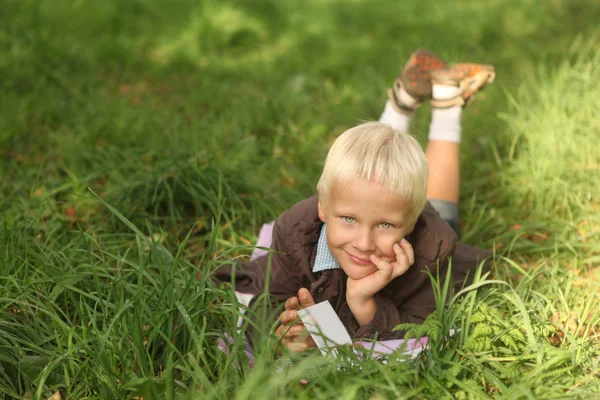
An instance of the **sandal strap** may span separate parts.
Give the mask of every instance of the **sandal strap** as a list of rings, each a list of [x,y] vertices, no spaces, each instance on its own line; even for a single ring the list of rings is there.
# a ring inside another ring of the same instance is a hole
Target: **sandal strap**
[[[394,90],[392,89],[388,89],[387,92],[388,97],[393,108],[398,112],[402,114],[409,115],[409,116],[413,114],[414,113],[416,109],[421,103],[417,103],[414,108],[410,108],[405,106],[400,103],[398,99]]]
[[[465,106],[468,102],[460,95],[457,96],[449,99],[438,100],[432,99],[430,102],[432,107],[437,108],[447,108],[457,106]]]

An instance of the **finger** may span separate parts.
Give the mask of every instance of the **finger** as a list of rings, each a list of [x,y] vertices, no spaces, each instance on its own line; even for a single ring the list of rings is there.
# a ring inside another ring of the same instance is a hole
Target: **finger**
[[[297,335],[294,335],[292,338],[293,341],[297,343],[299,343],[306,342],[307,338],[308,337],[310,336],[307,331],[303,330],[305,331],[299,331],[301,332]]]
[[[409,265],[413,266],[414,262],[414,250],[412,246],[406,239],[402,239],[400,243],[400,245],[408,257]]]
[[[282,338],[282,340],[293,341],[302,341],[297,339],[300,335],[304,338],[308,333],[305,328],[303,324],[297,324],[295,325],[281,325],[276,329],[275,333],[277,337]]]
[[[393,248],[396,258],[397,263],[403,266],[406,265],[406,266],[410,265],[409,258],[405,251],[401,246],[401,245],[397,243],[395,244],[394,244]]]
[[[289,326],[284,325],[280,325],[276,330],[275,333],[276,337],[280,338],[282,340],[282,344],[284,340],[289,340],[286,338],[286,334],[289,329]]]
[[[288,299],[285,303],[285,308],[286,310],[297,309],[299,302],[298,297],[294,296],[289,298]]]
[[[286,343],[286,347],[289,351],[296,352],[302,352],[306,351],[307,347],[307,344],[303,342],[288,342],[290,343]]]
[[[279,320],[282,325],[285,325],[287,322],[288,324],[288,312],[287,310],[280,313]]]
[[[389,263],[384,260],[373,254],[371,254],[370,258],[371,260],[375,265],[378,269],[379,276],[386,281],[389,280],[392,274],[392,267]]]
[[[288,326],[282,337],[286,338],[286,339],[291,341],[300,342],[304,340],[308,334],[308,333],[303,325],[295,325],[293,326]]]
[[[308,333],[308,332],[303,324],[296,324],[289,329],[289,336],[296,338],[302,338],[300,341],[304,339]]]
[[[300,303],[303,308],[309,307],[316,304],[312,296],[309,291],[305,288],[301,288],[298,293],[298,298],[299,296]]]
[[[408,256],[405,251],[401,248],[399,244],[394,244],[393,248],[396,256],[396,262],[392,263],[393,272],[392,273],[392,280],[404,274],[409,268],[410,264]]]
[[[394,279],[405,274],[408,270],[410,267],[407,262],[401,262],[403,263],[395,262],[393,263],[392,264],[393,270],[392,274],[391,279]]]
[[[279,338],[282,338],[284,334],[283,328],[282,330],[283,325],[281,325],[276,329],[275,334],[275,336]]]
[[[308,345],[304,342],[297,342],[292,339],[294,338],[286,337],[282,337],[281,342],[280,340],[281,345],[290,351],[296,352],[305,350],[307,346]]]
[[[298,314],[296,310],[285,310],[287,311],[283,311],[280,315],[280,320],[281,324],[286,325],[290,324],[290,323],[298,318]]]
[[[307,348],[308,347],[316,347],[316,344],[313,339],[309,332],[305,329],[303,329],[299,335],[295,336],[294,335],[293,341],[297,343],[305,343]]]

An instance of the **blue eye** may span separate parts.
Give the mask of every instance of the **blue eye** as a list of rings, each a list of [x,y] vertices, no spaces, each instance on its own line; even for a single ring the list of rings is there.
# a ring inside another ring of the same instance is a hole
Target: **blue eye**
[[[346,216],[343,216],[342,218],[344,222],[349,223],[347,224],[351,224],[355,222],[355,218]]]
[[[382,229],[388,229],[392,227],[392,224],[391,224],[387,222],[383,222],[379,224]]]

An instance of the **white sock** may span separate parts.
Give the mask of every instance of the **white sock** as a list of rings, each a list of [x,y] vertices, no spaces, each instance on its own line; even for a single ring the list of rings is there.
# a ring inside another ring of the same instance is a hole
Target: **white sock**
[[[460,143],[461,135],[461,127],[460,122],[462,107],[460,106],[453,106],[455,107],[443,108],[432,108],[432,118],[429,131],[429,140],[436,140]]]
[[[432,98],[438,100],[445,100],[453,98],[462,93],[462,91],[459,87],[455,86],[439,84],[432,84]]]
[[[385,108],[379,120],[381,122],[389,125],[396,130],[408,133],[410,122],[412,118],[412,115],[410,115],[398,112],[392,105],[389,99],[386,103]]]

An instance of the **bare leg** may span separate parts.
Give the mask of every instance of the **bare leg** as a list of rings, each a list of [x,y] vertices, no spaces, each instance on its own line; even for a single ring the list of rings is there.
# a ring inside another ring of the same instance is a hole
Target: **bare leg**
[[[425,152],[429,167],[427,194],[428,200],[444,220],[445,219],[458,234],[458,205],[460,189],[460,142],[461,126],[460,122],[462,109],[459,105],[454,107],[432,109],[432,118],[429,130],[429,141]]]
[[[427,186],[427,198],[440,200],[457,204],[459,199],[460,174],[459,157],[459,143],[437,140],[430,140],[425,151],[429,167],[429,174]]]
[[[432,118],[429,130],[429,140],[426,150],[426,155],[429,166],[429,173],[427,194],[427,198],[457,204],[459,199],[460,172],[459,159],[461,127],[461,119],[462,107],[458,106],[444,108],[432,108]],[[434,84],[434,94],[436,87]]]

